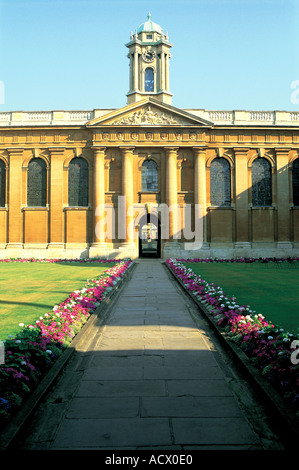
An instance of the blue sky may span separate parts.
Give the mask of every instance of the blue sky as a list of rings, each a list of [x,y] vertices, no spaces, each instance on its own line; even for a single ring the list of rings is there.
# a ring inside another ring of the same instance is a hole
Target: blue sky
[[[246,109],[251,110],[298,110],[299,105],[291,101],[291,83],[299,79],[299,0],[109,0],[50,0],[0,0],[0,81],[4,85],[5,95],[4,103],[0,104],[0,111],[15,110],[87,110],[97,108],[119,108],[126,105],[126,94],[128,90],[129,69],[126,44],[134,30],[147,19],[147,13],[151,11],[152,21],[161,25],[173,44],[170,71],[170,89],[173,94],[173,105],[177,107],[216,110]]]

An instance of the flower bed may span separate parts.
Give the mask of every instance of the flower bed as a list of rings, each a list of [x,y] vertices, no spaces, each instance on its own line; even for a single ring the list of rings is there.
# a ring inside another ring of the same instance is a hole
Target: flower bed
[[[251,258],[245,257],[241,257],[237,258],[203,258],[181,259],[176,259],[176,261],[186,262],[191,263],[205,262],[206,263],[248,263],[246,264],[255,263],[264,263],[264,264],[272,262],[276,264],[280,264],[283,262],[287,262],[293,265],[297,262],[299,262],[299,257],[279,257],[281,258],[273,257],[255,258],[249,257]]]
[[[54,306],[52,311],[47,313],[32,325],[20,324],[21,331],[15,337],[11,337],[5,340],[5,363],[0,365],[0,429],[3,428],[24,402],[54,363],[70,344],[72,340],[107,295],[118,283],[131,264],[131,260],[107,260],[113,262],[113,266],[105,271],[98,279],[88,280],[82,289],[74,291],[61,304]],[[22,262],[34,262],[37,260],[22,260]],[[97,261],[101,262],[106,260],[89,260],[93,262]],[[42,260],[46,262],[53,262],[53,260]]]
[[[75,259],[61,258],[63,259],[55,258],[51,259],[25,258],[3,258],[5,259],[0,259],[0,262],[4,262],[8,263],[10,262],[33,263],[70,263],[74,262],[83,264],[86,263],[106,263],[104,264],[110,263],[114,264],[120,262],[125,261],[121,259],[114,259],[92,258]]]
[[[197,275],[191,269],[184,266],[183,262],[198,262],[202,260],[181,260],[167,259],[166,263],[175,275],[189,292],[208,307],[218,326],[224,329],[229,339],[240,347],[259,371],[282,395],[291,405],[297,414],[299,410],[299,364],[291,360],[294,347],[299,343],[299,338],[288,332],[277,328],[260,314],[256,314],[248,305],[238,305],[237,299],[227,297],[220,286],[207,282]]]

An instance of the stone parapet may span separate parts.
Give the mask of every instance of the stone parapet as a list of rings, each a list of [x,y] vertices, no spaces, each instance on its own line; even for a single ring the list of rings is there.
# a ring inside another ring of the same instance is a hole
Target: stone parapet
[[[187,109],[182,111],[184,111],[204,119],[211,122],[216,126],[227,125],[237,126],[241,125],[252,126],[286,126],[299,127],[299,112],[295,111],[282,111],[276,110],[270,111],[220,110]],[[52,126],[67,125],[82,125],[95,118],[103,116],[110,113],[112,109],[93,109],[95,110],[69,111],[36,111],[32,112],[16,111],[8,111],[0,113],[0,126],[23,126],[30,127],[38,125]]]

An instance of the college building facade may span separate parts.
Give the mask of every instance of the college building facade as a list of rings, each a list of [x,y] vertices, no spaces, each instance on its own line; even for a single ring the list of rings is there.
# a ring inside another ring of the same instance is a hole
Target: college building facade
[[[0,258],[22,257],[49,258],[105,257],[118,258],[153,255],[160,257],[196,257],[299,256],[299,112],[275,111],[209,111],[201,109],[179,109],[173,106],[169,85],[169,66],[171,42],[160,26],[152,22],[150,16],[131,36],[127,44],[130,69],[127,105],[119,110],[97,109],[86,111],[0,112]]]

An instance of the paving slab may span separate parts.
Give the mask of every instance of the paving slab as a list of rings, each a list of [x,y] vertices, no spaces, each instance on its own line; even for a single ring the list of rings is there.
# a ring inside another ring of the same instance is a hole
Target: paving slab
[[[215,338],[204,318],[199,317],[198,309],[167,271],[160,260],[148,259],[139,262],[131,278],[113,302],[105,326],[94,324],[93,341],[86,340],[75,353],[56,385],[39,409],[19,444],[20,449],[42,449],[55,450],[84,449],[88,450],[199,449],[281,449],[282,445],[276,435],[265,423],[264,414],[255,412],[262,409],[253,392],[240,378],[231,361]]]

